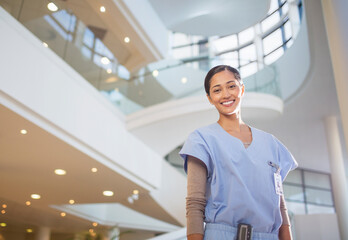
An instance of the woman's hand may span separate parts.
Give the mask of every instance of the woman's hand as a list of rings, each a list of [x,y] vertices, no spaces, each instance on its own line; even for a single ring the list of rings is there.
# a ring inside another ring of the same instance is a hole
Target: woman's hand
[[[187,240],[203,240],[203,235],[201,234],[191,234],[187,236]]]
[[[289,225],[281,225],[280,229],[279,230],[279,240],[292,240],[291,230]]]

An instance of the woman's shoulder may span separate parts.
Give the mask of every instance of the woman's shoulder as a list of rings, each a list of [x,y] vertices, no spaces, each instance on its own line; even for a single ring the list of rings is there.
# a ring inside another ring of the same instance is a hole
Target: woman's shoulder
[[[218,123],[213,123],[202,127],[200,127],[194,130],[190,135],[198,135],[202,137],[203,138],[205,138],[216,134],[216,124]]]
[[[272,134],[260,129],[254,127],[250,127],[252,131],[253,135],[256,134],[257,134],[258,138],[262,138],[264,142],[265,141],[269,141],[273,143],[275,143],[277,140],[277,138]]]

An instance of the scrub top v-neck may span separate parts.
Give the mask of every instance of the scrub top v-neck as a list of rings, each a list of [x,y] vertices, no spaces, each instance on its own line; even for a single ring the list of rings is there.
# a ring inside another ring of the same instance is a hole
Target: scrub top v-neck
[[[252,127],[250,127],[252,134],[252,141],[249,147],[245,148],[241,140],[231,135],[222,128],[218,122],[196,130],[190,134],[183,147],[180,153],[185,162],[184,166],[186,172],[187,160],[187,156],[192,156],[199,159],[206,165],[208,174],[206,194],[207,204],[205,210],[205,223],[220,223],[232,226],[237,227],[239,223],[246,223],[251,224],[256,232],[273,233],[277,233],[282,221],[279,206],[280,199],[275,190],[274,177],[276,169],[269,164],[271,162],[280,167],[280,174],[284,180],[289,171],[297,166],[296,161],[282,143],[272,135]]]

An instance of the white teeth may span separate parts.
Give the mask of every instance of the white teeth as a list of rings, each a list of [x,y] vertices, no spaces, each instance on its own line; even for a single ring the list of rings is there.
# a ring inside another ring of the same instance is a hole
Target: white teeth
[[[235,101],[233,100],[233,101],[224,102],[221,104],[225,105],[228,105],[233,103]]]

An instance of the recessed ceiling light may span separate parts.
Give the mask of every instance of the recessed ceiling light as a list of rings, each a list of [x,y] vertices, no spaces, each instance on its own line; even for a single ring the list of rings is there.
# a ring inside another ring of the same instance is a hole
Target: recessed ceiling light
[[[100,12],[105,12],[106,10],[104,6],[101,6],[100,8]]]
[[[1,228],[2,227],[6,227],[8,225],[5,223],[0,223]]]
[[[54,171],[56,175],[66,175],[66,171],[62,169],[55,169]]]
[[[93,222],[92,224],[95,228],[96,226],[97,228],[98,224],[97,222]]]
[[[45,42],[41,43],[43,44],[43,46],[47,48],[48,46],[49,45]]]
[[[184,76],[181,80],[181,81],[183,84],[187,83],[187,78],[185,77]]]
[[[31,194],[31,198],[34,199],[39,199],[42,197],[38,194]]]
[[[97,168],[93,168],[90,170],[94,173],[95,173],[99,170]]]
[[[65,212],[61,212],[60,215],[61,217],[65,217],[66,215],[66,213]]]
[[[3,203],[2,208],[7,208],[7,206],[8,205],[4,204]]]
[[[58,8],[56,4],[52,2],[51,2],[49,3],[48,3],[47,7],[49,10],[54,12],[58,10]]]
[[[129,37],[125,37],[124,40],[125,43],[129,43],[130,42],[130,38]]]
[[[33,231],[33,229],[26,229],[27,234],[28,233],[32,233]]]
[[[139,191],[135,189],[134,191],[133,189],[133,194],[139,194]]]
[[[31,202],[30,201],[26,201],[25,205],[26,204],[28,206],[32,205],[31,204]]]
[[[110,69],[108,69],[106,70],[108,74],[111,74],[112,72],[112,70]]]
[[[93,229],[89,229],[89,232],[92,233],[95,231]]]
[[[159,73],[158,70],[154,70],[152,73],[153,76],[156,77],[160,74]]]
[[[19,132],[24,135],[27,134],[27,130],[23,129]]]
[[[110,60],[106,57],[102,57],[101,59],[101,63],[105,65],[109,64],[110,62]]]
[[[107,190],[105,191],[103,191],[103,195],[106,196],[112,196],[115,194],[111,191]]]
[[[127,197],[129,198],[127,199],[130,204],[133,204],[134,203],[134,199],[130,196],[131,197]]]
[[[74,204],[75,202],[72,198],[70,201],[69,199],[69,204]]]
[[[5,210],[1,210],[1,214],[5,214],[7,212]]]

